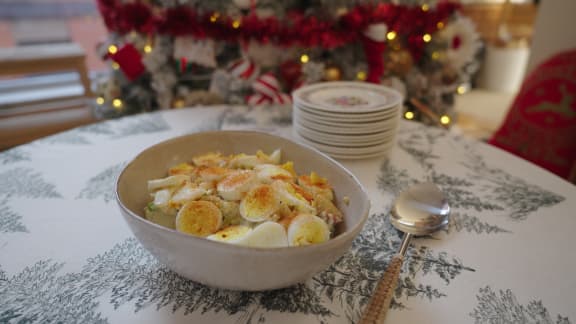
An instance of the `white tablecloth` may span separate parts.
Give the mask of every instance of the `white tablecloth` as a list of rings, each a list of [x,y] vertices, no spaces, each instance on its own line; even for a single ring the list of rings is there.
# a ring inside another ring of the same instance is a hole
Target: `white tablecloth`
[[[388,213],[395,195],[410,184],[427,180],[434,182],[445,191],[452,209],[450,225],[446,230],[432,236],[413,240],[387,321],[393,323],[576,323],[576,187],[550,173],[488,145],[416,123],[402,121],[395,146],[389,158],[340,162],[357,175],[368,191],[372,202],[371,217],[349,253],[308,282],[286,289],[254,293],[217,290],[183,279],[160,264],[138,244],[122,218],[114,199],[115,179],[124,164],[146,147],[166,139],[187,133],[216,129],[259,129],[290,137],[290,111],[285,108],[208,107],[166,111],[137,115],[78,128],[0,153],[0,323],[352,323],[357,321],[376,283],[402,238],[389,224]]]

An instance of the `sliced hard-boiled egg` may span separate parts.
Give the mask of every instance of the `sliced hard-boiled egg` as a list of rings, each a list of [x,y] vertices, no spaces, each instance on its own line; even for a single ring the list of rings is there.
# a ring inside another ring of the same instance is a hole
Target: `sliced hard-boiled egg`
[[[202,188],[196,186],[191,183],[187,183],[172,195],[170,199],[170,206],[176,207],[181,205],[188,201],[196,200],[205,194],[206,190]]]
[[[157,191],[153,194],[154,198],[153,203],[154,205],[160,208],[164,208],[167,207],[171,197],[171,190],[167,189],[162,189]]]
[[[257,175],[258,181],[266,183],[270,183],[274,180],[278,180],[293,181],[293,174],[281,166],[273,164],[262,164],[254,167],[254,169]]]
[[[183,205],[176,217],[176,230],[185,233],[205,237],[218,231],[222,224],[222,215],[217,206],[210,202],[206,201],[190,201]]]
[[[226,201],[215,195],[207,195],[200,198],[202,200],[209,201],[215,204],[220,210],[222,214],[223,220],[223,228],[231,225],[239,225],[244,221],[239,212],[239,202],[235,201]]]
[[[190,175],[194,173],[195,167],[192,165],[188,163],[181,163],[179,164],[174,166],[169,169],[168,174],[171,175],[175,175],[179,174]]]
[[[243,239],[253,231],[249,226],[243,225],[233,225],[222,229],[217,232],[206,237],[207,239],[215,241],[230,243],[237,243]]]
[[[238,168],[251,169],[255,166],[264,163],[255,155],[249,155],[241,153],[232,157],[230,161],[230,167],[234,168]]]
[[[281,225],[275,222],[268,221],[262,223],[257,226],[247,235],[238,241],[237,244],[246,246],[255,247],[267,247],[271,248],[276,247],[284,247],[288,246],[288,242],[287,235],[285,228]]]
[[[281,150],[278,149],[269,155],[266,154],[259,150],[255,155],[248,155],[243,153],[233,156],[230,161],[230,167],[234,168],[238,168],[253,169],[256,165],[265,164],[279,164],[281,157]]]
[[[333,190],[326,178],[321,177],[317,174],[312,171],[310,175],[302,175],[298,177],[298,184],[310,192],[314,194],[319,194],[325,196],[329,200],[334,200]]]
[[[165,178],[149,180],[148,183],[148,191],[154,191],[162,188],[173,187],[181,186],[186,182],[190,180],[190,176],[182,174],[175,175],[169,176]]]
[[[216,166],[202,166],[198,167],[197,173],[200,179],[204,181],[218,181],[225,177],[228,173],[229,175],[230,170],[222,167]]]
[[[288,241],[290,246],[301,246],[314,244],[324,242],[330,240],[330,231],[328,225],[320,218],[312,214],[299,214],[291,221],[287,231]]]
[[[244,197],[241,201],[239,208],[240,214],[245,220],[252,222],[259,222],[269,220],[275,220],[274,215],[279,216],[275,213],[279,210],[281,203],[276,194],[274,189],[269,184],[261,184],[252,188]]]
[[[197,156],[192,159],[193,163],[197,166],[221,166],[225,165],[227,161],[226,157],[222,156],[222,154],[218,152],[212,152]]]
[[[312,197],[308,197],[309,195],[304,192],[301,188],[291,182],[287,182],[279,180],[275,180],[272,184],[272,186],[276,192],[281,202],[301,212],[306,213],[316,214],[316,210],[311,204]]]
[[[222,179],[217,185],[217,191],[220,196],[221,197],[226,200],[240,200],[250,189],[256,181],[255,173],[251,170],[242,170],[231,173]]]

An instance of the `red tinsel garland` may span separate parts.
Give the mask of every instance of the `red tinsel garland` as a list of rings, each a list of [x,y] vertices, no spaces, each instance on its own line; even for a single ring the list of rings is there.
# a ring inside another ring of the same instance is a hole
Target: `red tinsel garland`
[[[188,6],[179,6],[155,11],[148,5],[138,1],[123,4],[116,0],[97,0],[99,10],[109,31],[124,34],[134,31],[148,34],[157,33],[175,36],[191,35],[200,38],[208,38],[224,41],[244,41],[253,39],[263,43],[271,42],[286,47],[297,45],[307,47],[321,47],[330,49],[362,40],[362,31],[372,23],[385,23],[391,31],[395,31],[415,58],[419,59],[425,44],[421,41],[423,34],[431,34],[438,30],[438,22],[444,22],[460,7],[457,3],[441,2],[434,8],[426,10],[419,6],[406,6],[387,3],[359,5],[349,9],[347,13],[334,20],[321,20],[314,16],[307,16],[300,12],[288,12],[285,20],[281,21],[274,17],[260,18],[252,13],[237,20],[217,12],[207,12],[201,13]]]

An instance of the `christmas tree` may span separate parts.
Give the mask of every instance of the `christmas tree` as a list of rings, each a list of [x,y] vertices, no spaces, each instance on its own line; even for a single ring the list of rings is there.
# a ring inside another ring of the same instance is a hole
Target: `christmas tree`
[[[459,5],[451,2],[431,3],[407,0],[400,4],[383,1],[335,0],[224,0],[212,1],[190,0],[165,0],[147,1],[97,0],[98,7],[109,33],[107,41],[99,45],[98,50],[102,58],[110,63],[111,74],[97,84],[96,112],[101,116],[108,118],[145,111],[214,104],[290,105],[290,92],[301,86],[323,81],[356,80],[382,84],[399,90],[405,97],[405,118],[449,125],[454,116],[453,99],[456,93],[464,91],[477,67],[476,55],[480,46],[479,37],[470,20],[459,13]]]

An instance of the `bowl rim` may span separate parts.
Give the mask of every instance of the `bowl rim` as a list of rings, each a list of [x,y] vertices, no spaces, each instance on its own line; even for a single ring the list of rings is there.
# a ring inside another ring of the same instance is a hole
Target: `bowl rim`
[[[183,239],[193,241],[199,244],[211,246],[215,248],[231,248],[240,251],[252,251],[255,253],[300,253],[304,251],[309,251],[330,249],[332,245],[340,245],[347,241],[350,236],[355,237],[363,228],[369,216],[371,205],[371,201],[367,192],[363,185],[354,174],[340,163],[327,155],[308,145],[299,143],[291,139],[262,131],[254,130],[214,130],[185,134],[169,138],[147,147],[139,151],[122,169],[118,175],[115,182],[115,198],[117,203],[125,215],[129,215],[133,219],[140,223],[158,230],[175,235]],[[148,220],[132,211],[126,207],[120,198],[118,190],[121,178],[130,166],[135,163],[137,159],[147,152],[163,145],[182,140],[183,138],[210,134],[213,133],[224,133],[232,135],[240,133],[245,134],[255,134],[261,136],[266,136],[293,143],[293,144],[320,156],[337,167],[355,182],[359,190],[366,199],[366,208],[362,211],[359,221],[353,226],[337,236],[324,242],[305,246],[271,247],[253,247],[233,244],[209,240],[204,237],[196,236],[180,232],[176,230],[160,225]]]

